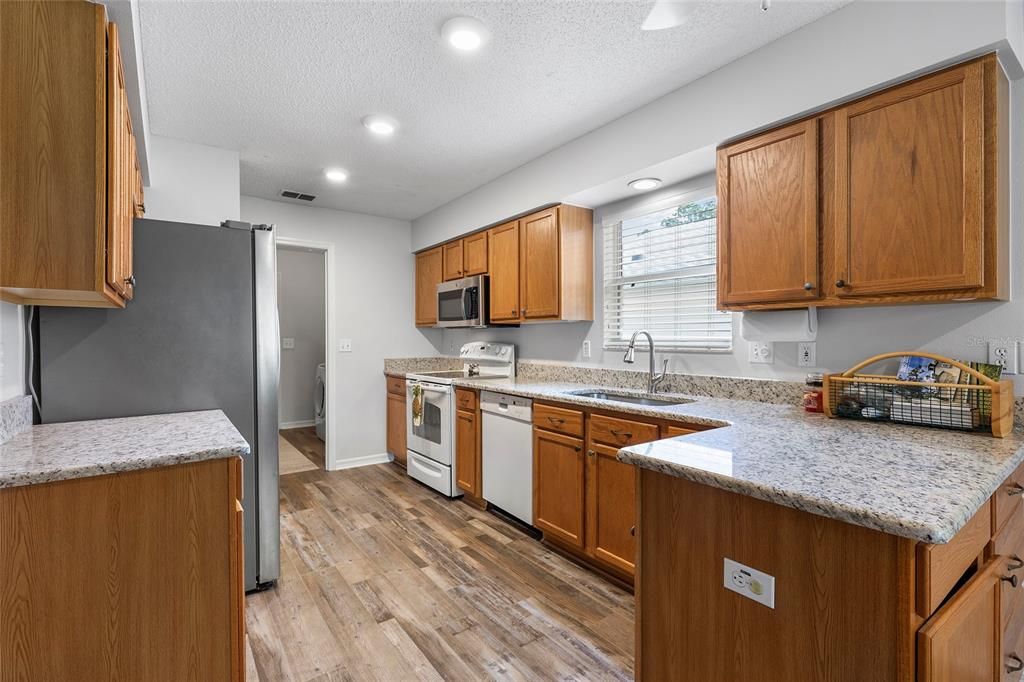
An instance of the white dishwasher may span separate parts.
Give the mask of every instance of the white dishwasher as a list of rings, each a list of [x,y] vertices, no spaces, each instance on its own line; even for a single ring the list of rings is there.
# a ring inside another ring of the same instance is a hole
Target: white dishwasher
[[[482,415],[482,470],[483,498],[502,511],[529,525],[533,525],[533,465],[532,442],[532,400],[482,390],[480,399]]]

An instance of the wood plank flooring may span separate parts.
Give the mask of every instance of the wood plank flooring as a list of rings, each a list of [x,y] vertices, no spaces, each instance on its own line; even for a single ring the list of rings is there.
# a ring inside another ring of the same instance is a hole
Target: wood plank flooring
[[[297,473],[281,479],[282,543],[282,576],[276,588],[247,597],[248,681],[433,680],[631,680],[633,675],[634,596],[571,562],[488,514],[461,502],[450,502],[412,481],[392,464],[332,472],[316,471]]]
[[[279,430],[279,434],[319,468],[325,470],[325,443],[318,437],[314,426]]]

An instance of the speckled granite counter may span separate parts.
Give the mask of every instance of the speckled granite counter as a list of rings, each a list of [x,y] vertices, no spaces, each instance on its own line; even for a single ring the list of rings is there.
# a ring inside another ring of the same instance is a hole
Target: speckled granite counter
[[[596,388],[627,393],[636,391],[574,383],[539,382],[507,380],[456,380],[457,385],[671,420],[720,427],[686,436],[625,448],[618,454],[621,461],[797,509],[924,542],[945,543],[955,535],[1024,458],[1024,434],[1019,430],[1006,439],[928,428],[833,419],[804,412],[799,406],[699,396],[675,396],[694,401],[674,406],[645,406],[584,398],[566,393]]]
[[[222,411],[207,411],[38,425],[21,432],[0,446],[0,488],[12,487],[243,455],[249,453],[249,446]]]

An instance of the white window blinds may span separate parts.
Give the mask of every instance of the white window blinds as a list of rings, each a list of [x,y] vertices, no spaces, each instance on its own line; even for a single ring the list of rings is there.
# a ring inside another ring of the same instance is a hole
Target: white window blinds
[[[625,348],[633,331],[645,329],[653,336],[659,349],[729,350],[733,338],[731,314],[716,311],[716,198],[712,196],[674,204],[669,207],[604,225],[604,347],[608,349]]]

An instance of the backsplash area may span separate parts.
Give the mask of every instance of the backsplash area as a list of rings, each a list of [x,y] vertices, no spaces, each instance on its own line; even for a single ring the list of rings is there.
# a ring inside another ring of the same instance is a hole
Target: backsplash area
[[[30,396],[20,396],[0,402],[0,443],[5,442],[22,431],[32,426],[33,417],[32,408],[32,400]]]

